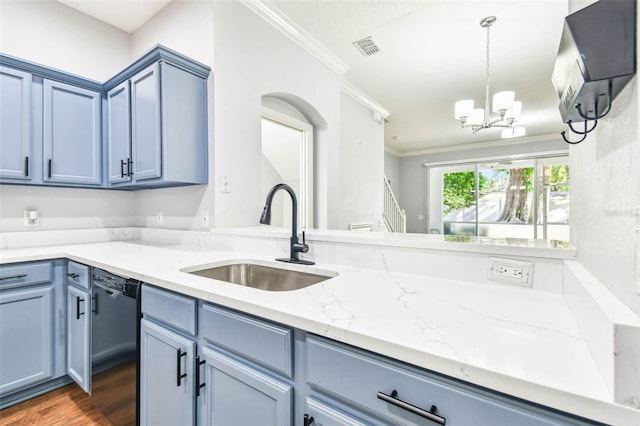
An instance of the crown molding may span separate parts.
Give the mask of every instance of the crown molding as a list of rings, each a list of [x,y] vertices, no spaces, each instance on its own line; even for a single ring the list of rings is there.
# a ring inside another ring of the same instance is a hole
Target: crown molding
[[[352,84],[344,79],[342,79],[341,84],[341,91],[360,103],[366,107],[372,110],[374,114],[374,120],[379,121],[375,119],[377,114],[381,119],[380,125],[390,114],[390,111],[385,108],[370,97],[362,91]]]
[[[528,137],[505,139],[501,139],[492,141],[459,145],[455,145],[446,147],[441,147],[410,151],[394,151],[399,152],[398,156],[405,157],[434,154],[446,152],[471,150],[472,149],[478,149],[495,147],[508,146],[519,144],[553,141],[554,140],[561,140],[558,134],[553,134],[541,135]],[[385,146],[385,150],[391,148]]]
[[[403,153],[391,147],[385,145],[384,147],[384,151],[397,157],[402,157],[403,155]]]
[[[283,13],[274,5],[270,2],[261,0],[239,0],[245,6],[282,33],[334,72],[340,76],[344,75],[349,68],[347,64],[340,59],[327,48]]]

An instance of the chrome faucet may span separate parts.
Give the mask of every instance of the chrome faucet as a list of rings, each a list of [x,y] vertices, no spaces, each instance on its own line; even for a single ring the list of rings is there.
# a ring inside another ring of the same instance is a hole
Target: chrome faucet
[[[302,232],[302,243],[299,242],[297,231],[297,199],[293,190],[288,184],[280,183],[271,188],[266,198],[266,202],[260,218],[260,224],[270,224],[271,220],[271,208],[273,197],[278,190],[285,190],[291,196],[292,202],[292,235],[290,239],[290,258],[277,258],[276,261],[309,265],[313,265],[314,262],[302,259],[301,260],[298,253],[308,253],[309,247],[305,241],[305,231]]]

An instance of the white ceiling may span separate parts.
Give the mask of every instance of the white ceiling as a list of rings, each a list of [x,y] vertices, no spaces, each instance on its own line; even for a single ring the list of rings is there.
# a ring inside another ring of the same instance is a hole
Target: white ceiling
[[[173,0],[57,0],[57,1],[118,28],[129,33],[133,33],[153,16]]]
[[[481,19],[490,15],[497,15],[497,22],[491,29],[491,93],[504,90],[515,90],[517,100],[523,101],[523,113],[518,123],[527,127],[527,137],[556,134],[565,128],[557,110],[557,99],[551,81],[551,75],[565,16],[568,12],[568,0],[512,0],[492,1],[470,0],[277,0],[270,2],[325,46],[350,67],[343,77],[392,112],[385,127],[385,145],[399,152],[407,154],[416,151],[500,140],[500,129],[488,129],[473,136],[470,129],[462,129],[453,116],[454,102],[461,99],[473,98],[479,108],[484,101],[485,79],[486,30],[478,25]],[[59,1],[129,32],[133,31],[167,4],[166,0]],[[370,35],[381,48],[381,53],[367,57],[362,56],[351,43]]]

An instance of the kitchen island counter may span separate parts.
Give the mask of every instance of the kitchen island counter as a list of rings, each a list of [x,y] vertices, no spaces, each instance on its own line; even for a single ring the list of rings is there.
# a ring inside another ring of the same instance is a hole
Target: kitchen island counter
[[[0,250],[0,264],[59,258],[65,258],[261,317],[358,347],[467,382],[576,415],[611,424],[640,424],[640,410],[614,403],[589,349],[562,294],[508,286],[494,285],[319,262],[314,266],[290,265],[273,261],[273,256],[246,252],[214,249],[181,244],[165,244],[130,241],[107,242]],[[270,292],[204,278],[183,271],[196,266],[213,266],[233,260],[255,261],[310,272],[330,271],[339,275],[298,291]]]

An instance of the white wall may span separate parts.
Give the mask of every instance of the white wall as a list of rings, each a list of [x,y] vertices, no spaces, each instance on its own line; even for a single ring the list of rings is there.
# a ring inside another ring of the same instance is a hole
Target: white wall
[[[384,151],[384,172],[386,177],[390,180],[390,184],[395,197],[400,204],[399,193],[400,195],[400,158],[394,154]]]
[[[156,210],[163,210],[163,222],[162,227],[174,229],[201,229],[201,218],[204,211],[210,211],[210,223],[214,224],[215,189],[213,182],[213,169],[215,154],[214,144],[215,114],[214,103],[216,72],[214,61],[213,3],[206,1],[174,1],[164,8],[131,36],[131,62],[158,44],[162,44],[212,68],[208,81],[208,142],[209,185],[205,185],[136,191],[135,206],[133,213],[136,226],[157,227]]]
[[[586,141],[570,148],[571,192],[571,242],[576,247],[578,260],[628,306],[640,316],[640,295],[634,292],[634,206],[640,206],[640,119],[640,100],[637,75],[614,101],[611,112],[599,122],[595,131],[587,136]],[[570,14],[580,9],[592,1],[569,0]],[[637,43],[637,56],[640,57],[640,43]]]
[[[229,195],[217,193],[215,199],[215,226],[236,226],[257,224],[263,204],[260,194],[261,139],[260,135],[261,97],[266,94],[287,93],[305,101],[315,109],[327,126],[314,132],[314,142],[316,146],[317,193],[316,217],[320,226],[327,225],[334,228],[337,221],[331,214],[340,205],[338,186],[340,171],[319,172],[339,164],[340,82],[339,77],[244,6],[237,2],[214,2],[215,69],[215,161],[210,178],[217,180],[224,176],[230,176],[232,191]],[[315,125],[314,118],[304,114]]]
[[[340,186],[342,202],[340,206],[340,221],[331,229],[348,229],[349,224],[370,222],[374,224],[374,229],[378,229],[379,221],[382,217],[383,201],[384,147],[384,125],[376,123],[373,119],[372,111],[364,106],[347,94],[341,94],[341,107],[342,122],[340,138],[341,182]]]
[[[3,53],[102,82],[113,76],[130,62],[129,34],[52,0],[25,1],[15,0],[2,0],[0,7],[0,49]]]
[[[114,75],[130,62],[128,34],[54,1],[3,1],[0,6],[0,52],[102,82]],[[44,230],[49,229],[72,229],[117,226],[132,226],[135,194],[130,192],[83,189],[0,185],[0,231]],[[40,210],[41,226],[34,228],[23,228],[23,212],[26,208]]]
[[[159,43],[213,67],[208,83],[209,105],[209,185],[127,192],[40,188],[29,188],[29,198],[16,196],[22,187],[2,189],[1,200],[4,206],[0,225],[2,230],[21,230],[21,212],[26,208],[37,208],[43,211],[60,211],[59,207],[80,200],[88,206],[80,215],[69,212],[69,220],[43,221],[43,229],[89,227],[98,222],[96,218],[119,218],[116,222],[125,225],[156,226],[156,210],[164,211],[164,228],[200,229],[200,218],[204,210],[212,212],[211,223],[216,226],[241,226],[257,224],[263,201],[260,196],[260,108],[262,95],[296,99],[303,106],[295,105],[314,126],[316,185],[315,217],[318,227],[345,228],[341,210],[341,183],[345,174],[348,180],[351,161],[340,161],[341,151],[350,149],[340,143],[341,127],[340,77],[240,3],[181,0],[174,1],[133,34],[128,34],[52,0],[36,1],[3,1],[0,10],[0,47],[2,52],[103,82]],[[230,177],[232,193],[222,194],[217,185],[222,176]],[[380,132],[380,156],[382,156],[382,136]],[[48,198],[49,191],[57,196]],[[361,198],[371,195],[363,192]]]

